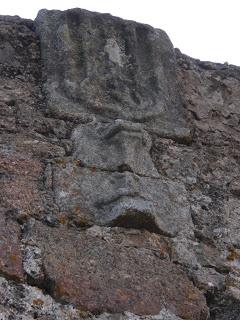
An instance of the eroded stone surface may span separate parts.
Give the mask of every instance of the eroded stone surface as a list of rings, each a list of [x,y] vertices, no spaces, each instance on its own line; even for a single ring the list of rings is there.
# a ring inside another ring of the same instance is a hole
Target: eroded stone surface
[[[12,281],[8,281],[0,276],[0,314],[1,320],[31,320],[35,319],[46,320],[91,320],[181,320],[181,319],[168,310],[164,309],[158,315],[150,316],[139,316],[129,312],[113,314],[104,313],[100,315],[93,315],[89,312],[86,312],[69,304],[61,305],[63,304],[58,303],[48,295],[43,293],[43,291],[35,287],[16,283]]]
[[[239,182],[239,99],[240,69],[234,66],[217,64],[195,60],[174,51],[166,35],[161,31],[129,21],[76,9],[65,12],[43,10],[35,22],[14,17],[0,17],[0,207],[0,273],[5,277],[25,284],[10,283],[0,286],[1,295],[0,314],[4,319],[59,319],[80,318],[77,310],[66,313],[61,299],[69,301],[77,296],[90,309],[101,309],[101,315],[90,315],[88,311],[80,316],[98,319],[175,319],[175,314],[182,315],[183,319],[196,319],[200,307],[185,294],[191,285],[175,264],[181,266],[188,277],[206,296],[211,320],[238,319],[240,295]],[[25,298],[33,291],[42,293],[28,284],[39,286],[60,299],[59,304],[47,296],[48,304],[37,301],[37,307]],[[153,316],[140,316],[128,311],[135,309],[157,309]],[[125,313],[105,313],[107,307],[112,310],[117,306],[124,307]],[[46,224],[38,224],[38,232],[31,226],[35,219]],[[178,283],[186,286],[184,294],[179,293]],[[87,230],[92,224],[107,225],[108,229],[96,226]],[[153,281],[159,272],[164,281]],[[77,295],[82,285],[87,294]],[[97,267],[101,272],[93,275],[90,271]],[[119,234],[113,226],[125,227]],[[149,230],[152,234],[139,232],[139,228]],[[159,238],[154,232],[166,235]],[[47,280],[48,274],[56,283]],[[133,303],[127,297],[130,291]],[[78,273],[85,278],[76,279]],[[34,235],[28,238],[27,230]],[[63,273],[59,275],[56,265]],[[164,286],[165,279],[171,283]],[[169,298],[174,293],[174,300]]]
[[[86,225],[92,224],[109,225],[116,225],[137,228],[144,228],[172,236],[176,235],[176,233],[183,232],[187,233],[191,228],[191,218],[188,203],[186,197],[186,191],[182,183],[174,183],[170,180],[141,177],[129,172],[115,173],[99,171],[94,168],[91,169],[81,168],[76,161],[71,161],[61,162],[54,165],[53,173],[54,189],[56,202],[63,212],[69,213],[71,217]]]
[[[94,167],[110,171],[131,171],[137,174],[146,176],[159,177],[159,175],[152,161],[149,153],[152,143],[150,135],[144,130],[142,125],[119,119],[109,123],[103,123],[93,122],[86,125],[82,125],[76,128],[73,133],[74,150],[73,154],[74,158],[80,160],[83,165]]]
[[[29,154],[25,154],[14,152],[14,149],[9,146],[8,150],[4,145],[0,151],[0,168],[1,172],[0,187],[0,193],[1,205],[8,211],[10,215],[16,216],[17,219],[25,219],[33,213],[37,216],[41,215],[43,208],[38,186],[38,180],[43,170],[42,165],[38,160],[31,159]]]
[[[189,185],[189,190],[193,222],[195,226],[195,233],[196,237],[210,246],[202,253],[201,264],[205,264],[205,268],[192,273],[193,277],[199,287],[205,288],[208,293],[208,299],[211,312],[210,319],[238,319],[239,315],[238,303],[239,295],[239,279],[238,254],[237,249],[239,245],[238,206],[238,187],[237,178],[239,174],[239,133],[238,126],[239,118],[238,111],[240,71],[237,67],[204,62],[192,59],[177,52],[179,64],[179,77],[183,85],[183,91],[186,107],[192,114],[195,128],[194,146],[183,155],[178,147],[170,148],[164,148],[164,153],[171,157],[173,149],[175,154],[168,173],[185,177],[187,173],[193,183]],[[210,266],[214,268],[215,272],[205,269]],[[184,162],[189,164],[188,169],[184,166]],[[207,288],[210,282],[212,288]]]
[[[38,244],[43,254],[43,263],[46,274],[51,284],[50,289],[51,294],[57,299],[74,303],[84,310],[88,310],[95,313],[104,311],[108,311],[112,313],[128,311],[138,314],[158,314],[163,308],[167,308],[180,317],[192,319],[205,319],[207,315],[207,310],[204,297],[192,284],[181,269],[169,261],[169,248],[167,240],[159,236],[147,232],[133,231],[126,232],[122,229],[109,229],[98,227],[92,227],[86,231],[78,232],[63,227],[59,228],[50,228],[36,222],[27,235],[28,239]]]
[[[186,118],[180,97],[176,80],[176,63],[172,45],[167,36],[162,30],[156,29],[131,21],[127,21],[108,15],[103,15],[89,12],[85,10],[75,9],[64,12],[41,10],[36,20],[37,28],[40,38],[42,57],[44,65],[45,89],[47,97],[47,106],[53,114],[64,112],[85,113],[95,114],[98,118],[117,119],[124,119],[129,121],[145,123],[148,130],[155,130],[163,134],[173,137],[182,137],[189,134]]]
[[[74,308],[70,305],[66,305],[64,306],[60,304],[55,302],[49,295],[45,295],[41,290],[35,287],[28,286],[24,284],[18,284],[0,277],[0,315],[1,319],[6,320],[14,319],[19,320],[31,320],[35,319],[48,320],[70,320],[68,319],[76,320],[81,319],[80,315],[80,311]]]
[[[21,231],[19,225],[10,219],[8,219],[6,211],[3,210],[3,208],[0,208],[0,275],[3,275],[11,279],[16,279],[22,282],[24,275],[22,264],[21,241]]]
[[[58,303],[48,295],[43,293],[43,291],[35,287],[22,284],[18,284],[12,281],[8,281],[0,276],[0,314],[1,320],[31,320],[35,319],[46,320],[91,320],[181,320],[181,319],[168,310],[164,309],[158,314],[153,316],[141,316],[128,312],[113,314],[104,313],[100,315],[93,315],[89,312],[86,312],[69,304],[61,305],[63,304]]]

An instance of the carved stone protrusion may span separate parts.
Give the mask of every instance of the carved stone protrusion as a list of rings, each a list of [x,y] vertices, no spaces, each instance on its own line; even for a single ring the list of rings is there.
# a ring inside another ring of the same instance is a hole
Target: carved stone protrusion
[[[189,136],[188,122],[178,88],[175,54],[172,43],[164,31],[131,21],[126,21],[107,14],[99,14],[80,9],[75,9],[62,12],[55,10],[41,10],[35,21],[40,40],[43,67],[44,85],[44,91],[46,95],[47,109],[49,113],[77,115],[82,113],[96,116],[99,121],[122,119],[134,122],[146,124],[146,128],[169,137],[184,139]]]
[[[74,158],[80,160],[86,167],[94,167],[109,171],[129,171],[143,176],[160,177],[153,163],[149,154],[152,142],[148,133],[143,129],[141,124],[134,123],[127,121],[118,119],[110,123],[99,123],[93,122],[89,124],[78,126],[74,131],[72,137],[74,144]]]
[[[95,224],[99,225],[116,226],[145,229],[166,235],[173,236],[180,232],[188,233],[192,226],[188,202],[186,198],[186,191],[183,184],[168,180],[145,177],[141,177],[130,172],[115,172],[111,173],[106,171],[96,170],[96,168],[84,168],[80,167],[72,161],[66,163],[54,165],[54,193],[56,202],[63,212],[68,212],[72,219],[78,218],[79,221],[85,221],[87,225]]]

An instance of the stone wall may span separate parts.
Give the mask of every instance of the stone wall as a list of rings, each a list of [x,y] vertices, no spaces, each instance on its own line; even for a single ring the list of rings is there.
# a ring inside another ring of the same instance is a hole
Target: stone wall
[[[0,16],[0,222],[0,320],[18,319],[65,320],[69,319],[164,320],[188,319],[193,320],[239,320],[240,280],[240,195],[239,174],[240,68],[195,60],[174,49],[165,31],[131,21],[78,9],[72,9],[64,12],[41,10],[34,22],[16,17]]]

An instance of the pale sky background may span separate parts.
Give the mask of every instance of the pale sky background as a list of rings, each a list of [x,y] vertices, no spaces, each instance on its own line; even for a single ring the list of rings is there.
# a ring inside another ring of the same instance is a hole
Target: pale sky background
[[[99,12],[110,13],[116,16],[149,24],[155,27],[165,30],[173,43],[174,47],[178,47],[182,52],[198,59],[224,63],[226,62],[240,66],[240,0],[135,0],[40,0],[0,0],[0,15],[18,15],[25,18],[34,19],[41,8],[62,10],[77,7]]]

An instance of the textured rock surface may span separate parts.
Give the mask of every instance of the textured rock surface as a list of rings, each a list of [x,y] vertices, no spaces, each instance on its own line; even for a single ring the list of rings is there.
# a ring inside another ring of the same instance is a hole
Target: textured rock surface
[[[54,301],[49,295],[45,295],[39,288],[34,287],[23,284],[16,284],[13,282],[0,277],[0,299],[1,303],[0,308],[0,316],[2,320],[8,320],[12,319],[17,320],[31,320],[35,319],[48,320],[57,320],[61,319],[66,320],[79,320],[83,319],[92,320],[105,320],[109,319],[122,320],[182,320],[164,308],[158,315],[152,316],[138,316],[129,312],[122,314],[110,314],[106,313],[96,316],[92,315],[88,312],[86,312],[67,304],[63,305]]]
[[[239,133],[240,111],[240,67],[195,60],[174,49],[166,33],[146,25],[74,8],[65,12],[41,10],[35,22],[15,17],[0,17],[0,277],[0,319],[43,320],[87,319],[102,320],[207,320],[239,320],[240,286],[240,167],[240,137]]]
[[[153,163],[149,154],[152,144],[151,138],[148,133],[144,130],[142,125],[128,121],[118,119],[110,123],[100,123],[92,122],[86,125],[81,125],[74,130],[72,139],[74,144],[73,146],[74,150],[73,154],[74,158],[80,161],[84,165],[110,171],[126,171],[128,170],[140,175],[146,176],[159,177],[159,175]]]
[[[131,21],[125,21],[107,14],[103,15],[77,9],[63,12],[41,10],[37,18],[37,29],[40,34],[42,55],[44,66],[43,71],[46,81],[45,88],[47,96],[49,111],[53,113],[85,113],[93,115],[101,119],[124,119],[146,124],[148,129],[159,131],[169,136],[182,135],[188,134],[185,115],[176,81],[176,64],[173,47],[165,32]]]
[[[0,314],[1,320],[8,320],[12,319],[17,320],[31,320],[35,319],[48,320],[79,320],[83,319],[92,320],[112,320],[110,319],[119,320],[182,320],[166,309],[162,310],[158,315],[152,316],[140,316],[127,312],[123,314],[111,314],[105,313],[95,316],[78,308],[76,308],[71,305],[57,303],[48,295],[44,294],[43,291],[38,288],[22,284],[17,284],[0,277]]]
[[[16,279],[19,280],[23,280],[24,275],[23,272],[22,262],[21,245],[21,236],[20,238],[21,233],[19,225],[11,220],[9,221],[6,216],[4,211],[1,210],[0,213],[0,268],[0,274],[4,275],[8,278]]]
[[[163,179],[153,179],[136,175],[129,172],[122,173],[93,170],[80,167],[72,161],[61,163],[53,166],[53,186],[56,202],[63,212],[69,213],[69,219],[74,220],[79,224],[88,225],[94,224],[105,225],[114,225],[143,228],[153,231],[173,236],[179,233],[188,233],[192,226],[189,206],[186,197],[186,191],[183,184],[179,184]]]
[[[57,300],[71,302],[83,309],[99,314],[102,310],[115,313],[125,310],[138,314],[157,314],[164,308],[171,310],[181,317],[188,318],[203,319],[207,312],[205,305],[205,300],[201,294],[192,284],[181,269],[169,261],[169,245],[168,241],[154,234],[132,230],[127,232],[123,229],[104,229],[95,226],[85,231],[74,233],[64,227],[54,228],[44,226],[40,223],[36,223],[26,235],[25,243],[37,244],[42,252],[43,267],[50,286],[48,290]]]

